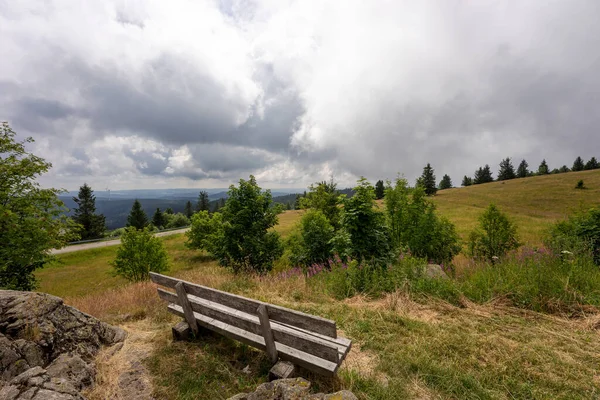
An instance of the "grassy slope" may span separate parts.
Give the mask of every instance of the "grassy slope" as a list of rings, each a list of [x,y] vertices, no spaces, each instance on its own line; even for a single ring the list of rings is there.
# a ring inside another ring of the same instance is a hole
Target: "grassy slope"
[[[477,226],[477,218],[488,205],[493,202],[510,215],[516,223],[522,240],[525,244],[536,245],[541,244],[543,233],[552,222],[561,219],[583,207],[600,206],[600,170],[586,171],[533,177],[500,182],[495,182],[463,188],[457,188],[440,191],[433,199],[441,214],[449,218],[456,226],[463,239]],[[583,190],[574,189],[576,184],[581,178],[589,189]]]

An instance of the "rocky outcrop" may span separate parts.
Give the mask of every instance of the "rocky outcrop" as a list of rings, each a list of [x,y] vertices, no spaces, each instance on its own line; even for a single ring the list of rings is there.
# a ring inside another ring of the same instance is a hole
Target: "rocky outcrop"
[[[126,334],[122,329],[107,324],[64,304],[62,299],[48,294],[0,290],[0,399],[36,399],[53,399],[62,400],[83,399],[79,392],[93,383],[95,372],[93,358],[102,346],[108,346],[124,341]]]
[[[315,394],[310,394],[310,382],[302,378],[295,378],[291,379],[282,379],[262,384],[252,393],[242,393],[232,397],[228,400],[357,400],[357,397],[351,392],[345,390],[331,394],[325,394],[321,393]]]

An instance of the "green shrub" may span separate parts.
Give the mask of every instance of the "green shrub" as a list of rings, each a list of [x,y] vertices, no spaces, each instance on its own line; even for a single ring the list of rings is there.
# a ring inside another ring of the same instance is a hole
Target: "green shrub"
[[[586,212],[582,212],[571,217],[567,220],[556,223],[550,230],[549,236],[546,240],[546,244],[557,253],[564,251],[568,251],[575,254],[577,257],[590,256],[596,265],[600,265],[600,209],[596,208],[592,208]]]
[[[154,236],[149,229],[137,230],[134,226],[126,229],[125,233],[121,236],[121,244],[117,250],[117,255],[115,260],[111,263],[116,274],[122,276],[128,280],[137,282],[149,279],[149,272],[163,272],[169,269],[168,256],[160,239]]]
[[[493,262],[504,255],[509,251],[515,249],[519,246],[518,238],[515,225],[509,220],[507,216],[498,209],[494,204],[490,204],[486,211],[479,217],[480,224],[480,228],[470,233],[469,241],[469,252],[473,257],[487,260]]]
[[[224,233],[222,215],[217,212],[210,214],[207,210],[195,212],[192,217],[190,230],[185,233],[187,238],[186,247],[193,249],[205,250],[215,258],[220,259],[224,258],[223,237]]]
[[[308,208],[320,211],[323,213],[329,222],[336,230],[340,228],[341,218],[341,211],[340,206],[345,196],[340,194],[337,188],[337,184],[331,179],[329,183],[325,181],[313,184],[309,187],[309,191],[305,196],[300,198],[299,205],[302,208]]]
[[[332,240],[334,236],[334,230],[327,218],[321,211],[315,210],[309,210],[301,219],[298,230],[290,234],[286,242],[290,255],[290,260],[294,263],[291,265],[309,265],[313,263],[320,263],[325,262],[333,255],[333,247]]]
[[[584,184],[584,181],[583,180],[579,180],[576,185],[575,188],[576,189],[584,189],[586,188]]]
[[[164,229],[171,229],[189,226],[190,225],[190,221],[184,213],[179,213],[173,214],[165,213],[163,215],[165,222]]]

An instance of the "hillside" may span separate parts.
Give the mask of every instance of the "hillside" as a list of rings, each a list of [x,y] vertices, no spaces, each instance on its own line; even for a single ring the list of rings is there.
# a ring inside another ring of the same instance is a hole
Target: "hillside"
[[[492,202],[510,215],[516,223],[523,242],[527,244],[540,245],[545,230],[554,222],[574,213],[582,207],[587,208],[594,206],[600,206],[600,170],[591,170],[525,178],[450,189],[439,191],[433,200],[441,214],[447,217],[452,221],[463,238],[467,237],[469,232],[476,227],[478,215]],[[583,180],[587,189],[583,190],[576,190],[575,186],[579,180]]]

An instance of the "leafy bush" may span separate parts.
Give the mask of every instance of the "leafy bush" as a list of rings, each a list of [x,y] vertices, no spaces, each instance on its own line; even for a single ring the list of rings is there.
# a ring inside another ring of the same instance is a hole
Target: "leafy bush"
[[[579,213],[571,217],[567,220],[556,223],[550,230],[550,235],[546,240],[546,244],[557,253],[564,251],[569,251],[579,257],[590,256],[596,265],[600,265],[600,209],[596,208],[592,208],[586,212]]]
[[[224,256],[223,238],[224,234],[222,214],[218,212],[210,214],[207,210],[196,212],[192,217],[190,230],[186,232],[187,239],[186,244],[187,248],[205,250],[214,257],[221,260]]]
[[[299,225],[299,230],[291,234],[286,243],[290,249],[290,260],[295,265],[307,265],[324,262],[332,256],[333,252],[333,247],[332,240],[334,236],[334,230],[327,218],[321,211],[315,210],[309,210],[302,218]]]
[[[167,253],[160,239],[154,236],[147,227],[140,231],[134,227],[126,228],[125,232],[121,238],[121,244],[117,250],[117,255],[115,260],[111,262],[116,274],[122,276],[128,280],[136,282],[149,279],[149,272],[163,272],[169,269]]]
[[[509,251],[515,249],[519,246],[518,238],[515,225],[509,220],[507,216],[498,209],[494,204],[490,204],[486,211],[479,217],[480,224],[480,228],[472,232],[469,238],[469,251],[472,256],[476,258],[485,259],[492,262],[503,256]]]
[[[392,242],[394,246],[410,250],[413,255],[426,258],[431,261],[438,263],[450,262],[456,254],[460,253],[459,237],[453,224],[445,218],[438,216],[434,205],[425,198],[425,194],[422,188],[409,189],[406,179],[397,179],[393,188],[388,181],[385,198],[385,210],[388,223],[390,227]]]
[[[583,180],[579,180],[576,185],[575,188],[576,189],[584,189],[586,188],[584,184],[584,181]]]
[[[309,191],[304,197],[300,198],[300,204],[301,208],[310,208],[316,210],[321,211],[335,230],[339,229],[341,225],[341,211],[340,206],[341,205],[345,195],[341,195],[337,189],[337,185],[332,179],[329,183],[325,181],[314,184],[309,187]]]
[[[190,225],[190,221],[185,214],[181,213],[171,214],[165,213],[163,215],[166,222],[164,228],[167,229],[171,229],[176,228],[185,227]]]

